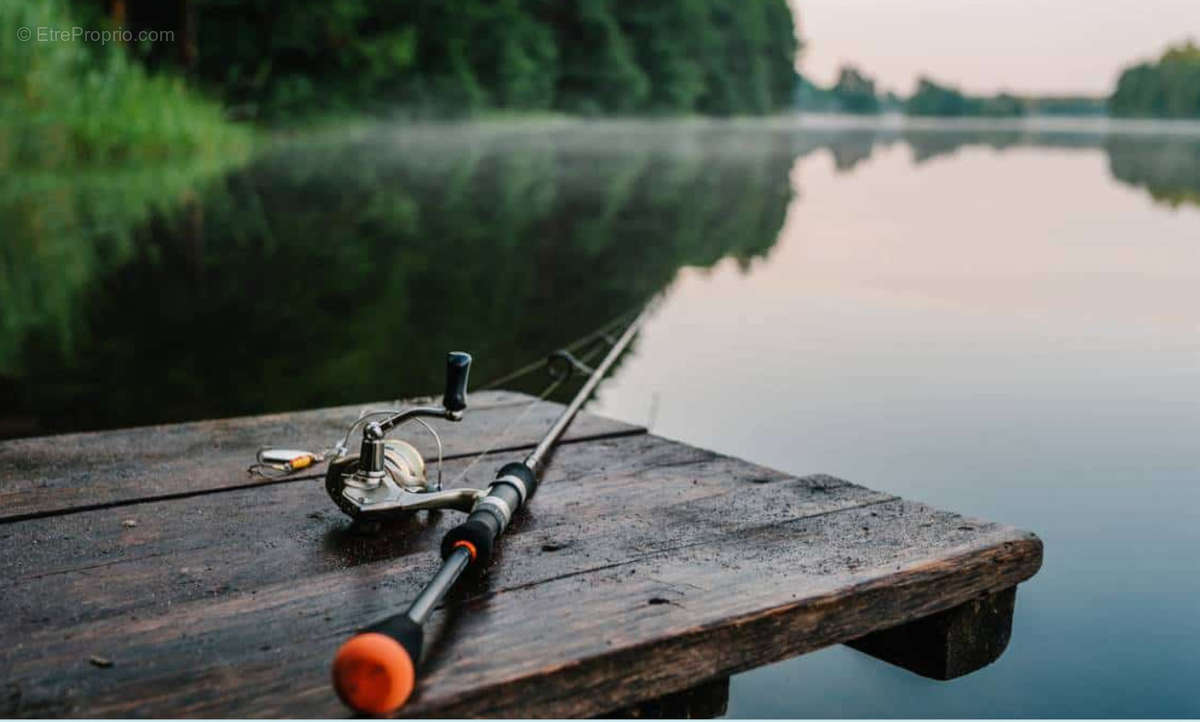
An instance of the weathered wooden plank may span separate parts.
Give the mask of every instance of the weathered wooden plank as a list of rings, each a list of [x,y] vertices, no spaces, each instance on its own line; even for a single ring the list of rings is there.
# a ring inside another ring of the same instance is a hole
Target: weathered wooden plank
[[[264,484],[245,472],[258,448],[265,445],[321,449],[340,439],[346,428],[362,409],[383,407],[416,401],[347,406],[321,410],[13,440],[0,442],[0,522],[48,514]],[[532,397],[502,390],[471,394],[471,407],[461,423],[436,422],[442,435],[445,453],[449,458],[481,452]],[[524,415],[496,447],[501,449],[533,446],[563,407],[559,403],[541,402]],[[638,427],[589,414],[580,414],[566,434],[568,441],[645,431]],[[410,439],[431,459],[437,455],[432,439],[416,426]]]
[[[534,584],[498,584],[497,575],[538,541],[536,533],[516,534],[490,576],[477,581],[466,598],[442,613],[426,663],[428,676],[408,712],[412,714],[585,715],[687,688],[692,684],[932,614],[985,592],[1007,588],[1033,574],[1040,562],[1041,543],[1030,535],[900,501],[887,501],[750,528],[702,530],[620,562],[596,561],[582,570],[548,576]],[[258,588],[175,605],[170,612],[118,623],[104,620],[36,632],[4,652],[5,677],[16,684],[4,711],[9,714],[173,714],[337,715],[343,713],[327,689],[327,660],[350,629],[392,608],[412,588],[387,561]],[[551,554],[584,558],[607,548],[609,537],[602,534]],[[86,660],[94,653],[112,657],[113,667],[98,670]]]
[[[414,595],[430,562],[429,550],[461,516],[451,513],[394,526],[377,535],[356,534],[316,481],[233,491],[185,500],[172,500],[27,520],[0,526],[0,542],[9,552],[0,556],[0,590],[7,614],[0,615],[0,631],[23,632],[115,616],[167,612],[180,602],[244,591],[313,574],[342,571],[349,578],[359,565],[386,560],[394,569],[403,594]],[[665,545],[684,543],[715,528],[735,529],[894,498],[828,477],[792,478],[774,471],[646,434],[559,447],[535,506],[505,539],[510,559],[491,575],[493,588],[534,583],[539,579],[576,572],[599,563],[616,563]],[[474,466],[465,482],[485,486],[500,465],[519,457],[509,453]],[[456,476],[469,460],[448,463],[447,477]]]
[[[848,643],[852,648],[932,679],[949,680],[969,674],[997,660],[1009,643],[1017,588],[1011,587],[994,593],[985,594],[939,613],[888,629],[884,629]]]

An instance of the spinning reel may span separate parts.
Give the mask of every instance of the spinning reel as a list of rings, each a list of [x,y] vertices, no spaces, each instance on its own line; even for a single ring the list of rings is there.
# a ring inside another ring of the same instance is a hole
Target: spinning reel
[[[355,519],[382,520],[425,509],[452,509],[469,513],[487,493],[485,489],[460,488],[445,490],[441,488],[440,467],[440,439],[438,477],[432,481],[428,478],[425,461],[414,446],[404,441],[385,438],[389,432],[410,421],[417,421],[436,434],[422,419],[430,417],[460,422],[467,405],[466,396],[471,355],[452,351],[447,358],[446,386],[441,406],[416,407],[393,414],[382,420],[368,422],[363,427],[358,454],[347,454],[344,445],[330,462],[325,479],[326,490],[341,510]]]
[[[399,411],[393,409],[364,411],[350,427],[341,442],[321,452],[269,447],[261,448],[249,472],[265,479],[278,479],[328,461],[325,482],[326,491],[341,510],[356,520],[386,520],[422,510],[449,509],[472,513],[487,496],[487,490],[472,488],[443,489],[441,482],[442,444],[436,430],[426,422],[427,417],[460,422],[467,405],[466,397],[471,356],[460,351],[447,354],[446,388],[440,406],[421,406]],[[424,459],[416,447],[405,441],[387,438],[389,432],[409,422],[420,423],[435,437],[438,450],[437,475],[431,479]],[[521,375],[543,364],[553,381],[550,390],[577,372],[593,376],[595,371],[564,348],[549,355],[544,361],[518,370]],[[357,453],[350,453],[351,438],[361,426],[361,439]],[[607,336],[594,334],[587,341],[613,343]]]

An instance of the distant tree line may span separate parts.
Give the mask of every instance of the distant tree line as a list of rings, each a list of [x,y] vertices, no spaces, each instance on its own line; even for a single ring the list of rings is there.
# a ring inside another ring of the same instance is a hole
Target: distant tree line
[[[1138,64],[1126,69],[1119,78],[1116,89],[1107,105],[1112,115],[1131,117],[1200,118],[1200,48],[1192,40],[1182,44],[1168,48],[1157,62]]]
[[[956,88],[940,84],[926,77],[920,77],[915,94],[905,102],[905,111],[912,115],[950,117],[965,116],[1014,117],[1026,114],[1028,110],[1025,100],[1009,93],[1001,93],[990,97],[968,96]]]
[[[957,117],[1014,117],[1032,114],[1053,115],[1092,115],[1105,113],[1104,99],[1080,96],[1034,97],[1002,93],[991,96],[971,96],[954,87],[923,76],[919,78],[915,92],[905,100],[893,92],[879,92],[873,79],[856,67],[847,65],[841,68],[834,84],[827,88],[822,88],[803,76],[798,80],[795,106],[802,110],[864,114],[899,112],[916,116]]]
[[[824,89],[802,76],[797,83],[795,106],[803,110],[864,114],[897,111],[916,116],[957,117],[1013,117],[1027,115],[1097,115],[1106,113],[1121,117],[1200,118],[1200,47],[1193,40],[1168,48],[1157,61],[1136,64],[1123,71],[1111,96],[1107,98],[1080,96],[1021,96],[1005,93],[988,96],[971,96],[950,85],[920,76],[914,94],[903,101],[892,93],[879,93],[873,79],[856,67],[843,66],[834,85]]]
[[[415,112],[464,113],[485,109],[570,112],[584,114],[652,113],[762,114],[792,106],[797,42],[787,0],[409,0],[402,2],[375,0],[181,0],[167,4],[158,0],[75,0],[93,11],[118,8],[124,27],[178,27],[183,36],[175,43],[136,49],[151,64],[182,63],[190,76],[214,90],[246,115],[277,117],[319,111],[407,108]]]

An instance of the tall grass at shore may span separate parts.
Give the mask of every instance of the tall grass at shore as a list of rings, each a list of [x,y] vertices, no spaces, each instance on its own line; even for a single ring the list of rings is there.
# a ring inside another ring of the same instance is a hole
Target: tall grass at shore
[[[37,28],[70,29],[74,24],[64,0],[11,0],[0,5],[0,60],[0,167],[29,166],[46,168],[86,163],[110,164],[244,153],[251,143],[251,130],[227,121],[219,104],[200,95],[175,76],[149,73],[129,57],[119,44],[89,45],[79,40],[38,41]],[[22,40],[21,28],[29,28],[28,39]]]

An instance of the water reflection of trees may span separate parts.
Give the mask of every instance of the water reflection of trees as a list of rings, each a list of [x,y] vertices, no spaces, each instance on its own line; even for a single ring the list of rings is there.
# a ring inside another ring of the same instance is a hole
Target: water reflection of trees
[[[1112,175],[1122,182],[1146,189],[1156,201],[1175,207],[1185,204],[1200,206],[1200,138],[1190,137],[1149,138],[1131,137],[1118,137],[1107,140],[1105,146]]]
[[[1146,189],[1155,201],[1174,207],[1184,204],[1200,206],[1200,133],[1135,133],[1107,135],[1095,132],[1063,130],[1033,130],[1017,128],[957,128],[916,126],[901,128],[897,127],[836,129],[819,129],[807,131],[793,140],[791,147],[799,154],[827,148],[838,172],[852,172],[869,160],[879,148],[901,142],[909,147],[915,165],[954,155],[964,148],[981,147],[1002,151],[1018,148],[1048,148],[1070,150],[1101,150],[1107,155],[1112,176],[1116,181]]]
[[[708,266],[729,256],[744,264],[771,249],[789,202],[791,156],[776,137],[732,132],[670,133],[506,133],[481,130],[451,135],[419,132],[275,150],[173,208],[128,225],[129,238],[111,264],[93,250],[76,256],[91,276],[74,287],[75,298],[30,318],[14,341],[3,371],[16,402],[3,411],[13,433],[121,425],[391,398],[438,388],[444,351],[463,348],[476,353],[475,381],[484,381],[584,332],[667,286],[682,265]],[[27,299],[3,312],[13,328],[37,299]],[[70,344],[52,339],[46,330],[70,325]],[[96,239],[76,235],[65,241],[87,250]],[[12,275],[53,273],[49,268],[11,268]],[[27,227],[28,242],[38,243],[37,228]]]
[[[930,131],[904,132],[903,140],[912,147],[914,162],[921,163],[940,156],[953,154],[963,147],[980,146],[1003,150],[1020,147],[1067,149],[1101,149],[1107,154],[1111,174],[1116,181],[1146,189],[1154,200],[1174,207],[1184,204],[1200,205],[1200,135],[1191,134],[1163,135],[1140,134],[1112,135],[1047,131],[1037,132],[1012,130],[968,132]]]
[[[856,173],[880,147],[903,142],[918,165],[968,147],[1093,149],[1106,152],[1114,179],[1146,189],[1158,203],[1200,205],[1200,137],[910,128],[797,129],[750,124],[611,124],[524,129],[498,126],[415,130],[277,147],[233,173],[114,174],[51,179],[11,178],[0,186],[0,219],[7,232],[0,262],[0,396],[8,400],[0,414],[0,436],[304,407],[399,396],[437,388],[443,351],[461,347],[477,354],[476,381],[485,380],[565,341],[668,285],[682,266],[708,266],[730,256],[744,265],[770,251],[792,196],[788,174],[797,157],[828,150],[839,172]]]

